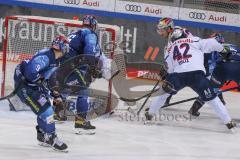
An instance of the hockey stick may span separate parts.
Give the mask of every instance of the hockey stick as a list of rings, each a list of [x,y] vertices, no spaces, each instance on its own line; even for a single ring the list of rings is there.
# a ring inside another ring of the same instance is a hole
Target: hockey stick
[[[164,105],[160,108],[163,108],[179,104],[190,101],[195,100],[199,97],[194,97],[192,98],[191,98],[175,102],[165,105]],[[238,85],[238,86],[223,90],[218,92],[218,94],[226,92],[232,90],[236,89],[240,89],[240,85]],[[135,116],[136,114],[136,112],[129,107],[128,110],[130,112],[134,114]],[[143,108],[142,106],[139,110]]]
[[[22,81],[16,86],[18,87],[15,87],[13,91],[8,95],[3,97],[0,97],[0,101],[8,99],[16,95],[16,94],[21,87],[23,83],[23,81]]]
[[[157,82],[150,93],[149,94],[145,100],[142,105],[137,112],[137,114],[138,116],[145,105],[148,100],[154,92],[154,91],[160,82],[162,80],[158,80]]]
[[[190,101],[195,100],[199,97],[194,97],[192,98],[191,98],[179,101],[168,104],[166,105],[164,105],[160,108],[163,108],[175,105]],[[226,89],[218,92],[218,94],[233,90],[238,89],[240,89],[240,85],[238,85],[238,86]]]

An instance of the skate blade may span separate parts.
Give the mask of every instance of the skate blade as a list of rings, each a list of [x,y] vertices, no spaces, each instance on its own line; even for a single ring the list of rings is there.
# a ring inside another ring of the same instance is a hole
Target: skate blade
[[[48,144],[43,142],[39,142],[38,145],[44,147],[50,147],[52,146]]]
[[[66,153],[68,153],[68,150],[67,149],[63,150],[60,150],[53,147],[51,147],[54,151]]]
[[[229,130],[231,134],[236,134],[237,132],[237,128],[235,127],[231,129],[229,129]]]
[[[76,129],[75,127],[75,134],[80,135],[94,135],[96,133],[95,130],[91,129],[85,130],[87,129],[78,128]]]
[[[154,125],[155,123],[155,122],[150,120],[146,120],[142,123],[145,125]]]
[[[235,134],[239,131],[238,130],[240,127],[239,123],[237,123],[236,126],[228,130],[230,130],[230,133]]]
[[[196,116],[198,115],[194,115],[188,112],[188,113],[190,117],[190,119],[195,119],[199,118],[200,115]]]
[[[68,153],[68,152],[67,148],[66,150],[60,150],[55,148],[48,144],[43,142],[39,142],[38,145],[43,147],[47,147],[46,148],[48,147],[51,148],[55,151],[61,152]]]
[[[57,124],[63,124],[65,121],[54,120],[54,123]]]

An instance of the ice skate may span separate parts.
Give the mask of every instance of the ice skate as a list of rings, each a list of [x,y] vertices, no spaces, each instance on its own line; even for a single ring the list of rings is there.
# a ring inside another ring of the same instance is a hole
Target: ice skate
[[[54,133],[51,134],[45,133],[37,126],[36,125],[37,135],[37,140],[39,141],[39,145],[41,146],[48,147],[52,147],[54,150],[64,152],[68,152],[67,150],[68,146],[63,142],[59,140],[56,134]]]
[[[149,115],[149,109],[148,107],[145,111],[145,115],[146,121],[151,121],[153,117],[150,113]]]
[[[199,108],[200,109],[202,107],[204,103],[200,101],[197,99],[193,104],[192,106],[188,112],[191,116],[197,117],[200,116]]]
[[[233,133],[237,132],[236,131],[237,125],[234,121],[230,121],[230,122],[226,124],[227,128]]]
[[[95,133],[95,131],[96,127],[92,125],[91,125],[90,121],[88,121],[81,117],[77,117],[76,119],[75,117],[75,130],[76,134],[85,135],[83,134],[90,135],[96,134]]]
[[[145,111],[145,115],[144,113],[146,120],[144,121],[144,125],[152,125],[153,124],[153,120],[152,122],[154,116],[150,114],[149,113],[149,109],[148,107]]]

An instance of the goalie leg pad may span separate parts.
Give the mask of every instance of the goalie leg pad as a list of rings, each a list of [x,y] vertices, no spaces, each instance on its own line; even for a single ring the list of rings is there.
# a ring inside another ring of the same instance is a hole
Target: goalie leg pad
[[[47,110],[39,114],[37,118],[37,122],[39,127],[40,128],[46,133],[51,133],[55,132],[55,125],[53,117],[54,112],[52,106],[50,106]]]

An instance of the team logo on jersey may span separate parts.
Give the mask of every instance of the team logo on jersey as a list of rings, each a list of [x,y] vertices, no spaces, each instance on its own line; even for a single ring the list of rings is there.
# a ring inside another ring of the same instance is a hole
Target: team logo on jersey
[[[64,0],[64,3],[67,4],[71,4],[76,5],[80,4],[80,0]]]
[[[205,13],[193,12],[189,12],[189,18],[193,19],[204,20],[206,19],[206,14]]]
[[[127,11],[136,12],[141,12],[142,10],[141,6],[137,5],[133,5],[127,4],[125,7],[126,12]]]
[[[38,99],[38,103],[42,106],[44,106],[46,104],[47,100],[44,96],[42,96]]]

